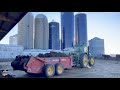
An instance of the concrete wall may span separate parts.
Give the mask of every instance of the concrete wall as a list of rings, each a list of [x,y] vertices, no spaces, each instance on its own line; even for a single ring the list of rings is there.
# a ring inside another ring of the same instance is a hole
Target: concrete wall
[[[22,46],[12,45],[10,45],[0,44],[0,58],[14,58],[18,55],[21,55],[24,49]]]
[[[60,50],[55,50],[47,49],[49,50],[37,49],[26,49],[24,50],[23,46],[17,45],[12,45],[0,44],[0,61],[4,59],[8,60],[9,59],[14,58],[18,55],[29,55],[36,56],[40,53],[45,54],[45,53],[49,53],[50,51],[59,52],[63,52]]]

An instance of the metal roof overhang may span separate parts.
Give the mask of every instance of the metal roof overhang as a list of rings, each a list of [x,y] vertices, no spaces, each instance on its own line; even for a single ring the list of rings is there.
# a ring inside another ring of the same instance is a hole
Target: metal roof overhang
[[[28,12],[0,12],[0,40],[2,40],[5,35],[19,22],[26,14]]]

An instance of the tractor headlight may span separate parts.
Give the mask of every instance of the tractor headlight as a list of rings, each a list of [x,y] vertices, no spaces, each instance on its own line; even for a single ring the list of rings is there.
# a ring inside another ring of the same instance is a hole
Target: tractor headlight
[[[84,47],[84,52],[88,53],[86,52],[88,52],[88,48],[86,47]]]

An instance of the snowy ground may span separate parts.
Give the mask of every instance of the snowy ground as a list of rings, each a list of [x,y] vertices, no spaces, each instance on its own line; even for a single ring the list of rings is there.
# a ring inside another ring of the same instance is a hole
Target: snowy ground
[[[111,60],[96,60],[95,65],[93,67],[89,68],[78,68],[80,67],[73,68],[70,70],[65,70],[63,74],[60,76],[55,76],[51,78],[120,78],[120,61],[114,60],[115,61]],[[11,62],[0,62],[0,70],[4,69],[8,69],[10,74],[13,75],[14,78],[42,78],[42,76],[31,76],[27,75],[24,71],[18,71],[20,70],[13,71],[12,67],[10,66]]]

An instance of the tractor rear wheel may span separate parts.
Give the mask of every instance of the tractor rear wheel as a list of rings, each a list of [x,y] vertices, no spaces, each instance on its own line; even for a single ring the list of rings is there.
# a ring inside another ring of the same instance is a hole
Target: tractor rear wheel
[[[61,64],[59,63],[55,65],[55,71],[56,75],[61,75],[64,71],[64,66]]]
[[[81,69],[82,68],[87,67],[88,63],[88,56],[85,54],[81,54],[80,57],[80,61],[79,61]]]

